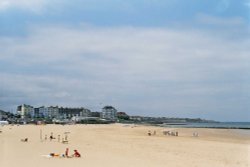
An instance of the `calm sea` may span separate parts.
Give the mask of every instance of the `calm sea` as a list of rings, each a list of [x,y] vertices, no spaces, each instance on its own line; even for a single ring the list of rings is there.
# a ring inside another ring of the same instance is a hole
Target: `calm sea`
[[[176,127],[182,128],[180,127],[191,128],[214,128],[231,129],[243,129],[250,130],[250,122],[220,122],[218,123],[187,123],[178,125],[177,123],[177,125],[165,124],[162,126],[167,127],[174,127],[178,128]]]

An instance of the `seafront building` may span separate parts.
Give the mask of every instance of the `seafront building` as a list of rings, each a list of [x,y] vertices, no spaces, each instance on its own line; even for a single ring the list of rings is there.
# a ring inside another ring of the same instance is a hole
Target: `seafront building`
[[[17,107],[17,112],[21,117],[22,118],[28,118],[32,117],[32,116],[34,113],[34,107],[29,105],[23,104]]]
[[[91,116],[91,112],[89,109],[83,108],[66,108],[62,107],[54,106],[47,107],[43,106],[36,108],[35,108],[32,106],[24,104],[21,105],[17,107],[17,112],[21,117],[22,118],[37,118],[56,119],[70,119],[73,117],[89,117]]]
[[[32,118],[59,118],[59,110],[58,106],[54,107],[55,106],[46,107],[42,106],[38,108],[34,108],[34,114],[30,114],[32,115]]]
[[[3,111],[0,110],[0,120],[2,120],[3,115]]]
[[[59,110],[59,118],[64,119],[69,119],[73,117],[89,117],[91,112],[89,109],[81,108],[66,108],[60,107]]]
[[[2,120],[2,119],[7,117],[5,112],[1,110],[0,111],[0,120]]]
[[[103,119],[112,120],[113,121],[117,120],[117,111],[114,107],[110,106],[106,106],[102,108],[102,111],[101,116]]]

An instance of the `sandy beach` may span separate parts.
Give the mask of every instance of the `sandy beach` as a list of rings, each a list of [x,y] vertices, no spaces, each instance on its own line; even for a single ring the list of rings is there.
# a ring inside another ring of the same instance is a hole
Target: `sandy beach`
[[[245,130],[223,129],[197,129],[185,128],[175,129],[149,126],[114,124],[110,125],[19,125],[0,127],[2,131],[0,134],[0,167],[58,167],[80,166],[97,167],[164,167],[168,166],[173,167],[246,167],[250,166],[250,132]],[[46,157],[49,153],[64,154],[67,147],[70,150],[69,154],[73,154],[73,150],[76,149],[81,153],[82,158],[64,158],[56,157],[50,158]],[[178,136],[169,136],[163,135],[163,130],[172,131],[178,131]],[[65,136],[66,132],[69,144],[63,144],[61,141]],[[147,136],[149,130],[156,133],[156,135]],[[48,140],[51,132],[56,139]],[[197,132],[200,136],[196,137],[192,136],[193,132]],[[28,142],[20,142],[23,138],[28,138]],[[60,142],[57,140],[60,134]],[[42,131],[42,141],[40,134]],[[47,140],[44,139],[47,134]]]

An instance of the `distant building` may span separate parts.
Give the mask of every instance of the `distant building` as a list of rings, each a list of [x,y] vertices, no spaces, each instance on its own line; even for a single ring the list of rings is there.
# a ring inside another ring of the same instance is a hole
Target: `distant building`
[[[22,118],[26,118],[35,116],[34,115],[34,107],[29,105],[23,104],[17,107],[17,113],[19,113],[21,117]]]
[[[87,109],[83,108],[65,108],[61,107],[60,109],[59,107],[59,113],[60,117],[66,119],[74,117],[86,117],[90,116],[91,111]]]
[[[99,117],[100,119],[101,115],[101,112],[91,112],[91,117]]]
[[[84,107],[80,113],[80,116],[83,117],[91,117],[91,111],[87,109],[84,109]]]
[[[43,106],[36,108],[33,107],[29,105],[24,104],[17,107],[17,112],[20,114],[21,118],[35,118],[56,119],[71,119],[72,117],[76,118],[80,117],[83,118],[92,117],[91,112],[89,109],[81,108],[67,108],[55,106],[56,107],[52,106],[48,107]]]
[[[129,120],[129,115],[128,115],[124,112],[117,112],[117,118],[120,119]]]
[[[47,108],[48,110],[47,114],[48,112],[47,117],[52,119],[53,118],[59,118],[60,117],[59,113],[59,109],[57,105],[56,107],[51,106]]]
[[[102,108],[102,111],[101,116],[103,119],[112,120],[113,120],[113,121],[117,119],[117,111],[114,107],[110,106],[106,106]]]
[[[130,120],[137,121],[142,121],[142,118],[144,117],[138,116],[130,116]]]
[[[7,115],[5,111],[0,110],[0,120],[2,120],[7,117]]]
[[[33,117],[36,118],[46,118],[48,114],[48,108],[43,106],[36,108],[34,108],[34,113]]]

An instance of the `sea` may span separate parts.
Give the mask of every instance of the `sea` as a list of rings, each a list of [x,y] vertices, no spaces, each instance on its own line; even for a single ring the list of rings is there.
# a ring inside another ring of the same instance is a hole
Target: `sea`
[[[165,124],[160,125],[164,127],[179,128],[208,128],[225,129],[241,129],[250,130],[250,122],[213,122],[209,123],[183,123],[177,124],[179,123],[173,124],[175,123]]]

